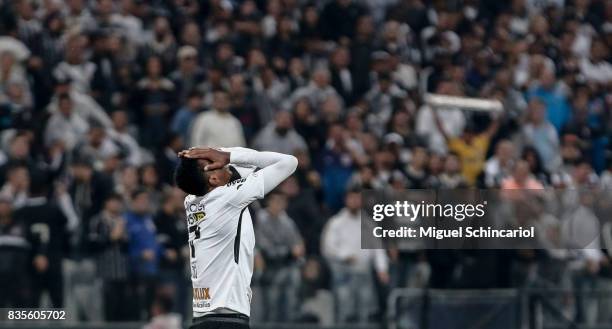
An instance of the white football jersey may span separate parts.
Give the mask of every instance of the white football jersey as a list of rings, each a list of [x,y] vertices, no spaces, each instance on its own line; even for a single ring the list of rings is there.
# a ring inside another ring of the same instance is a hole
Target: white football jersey
[[[247,206],[256,199],[264,197],[263,177],[257,172],[253,172],[245,177],[233,181],[224,186],[216,188],[202,197],[187,195],[184,203],[187,215],[189,238],[191,277],[193,285],[193,313],[204,313],[223,309],[238,312],[249,316],[251,295],[250,283],[253,271],[255,239],[252,220]]]

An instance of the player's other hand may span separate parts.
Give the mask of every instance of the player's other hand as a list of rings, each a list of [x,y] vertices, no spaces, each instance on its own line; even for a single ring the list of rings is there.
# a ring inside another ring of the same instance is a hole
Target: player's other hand
[[[189,149],[179,152],[179,157],[183,157],[187,158],[196,159],[206,160],[208,162],[204,169],[208,171],[222,168],[229,163],[230,159],[230,153],[219,150],[214,148],[202,147],[193,147]]]

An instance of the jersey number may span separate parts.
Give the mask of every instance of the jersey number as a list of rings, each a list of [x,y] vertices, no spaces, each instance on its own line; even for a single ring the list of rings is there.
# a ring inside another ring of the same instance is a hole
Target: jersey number
[[[189,242],[190,245],[191,255],[192,258],[195,258],[195,250],[194,241],[200,238],[200,228],[198,225],[194,225],[195,229],[193,231],[195,236],[194,239]]]

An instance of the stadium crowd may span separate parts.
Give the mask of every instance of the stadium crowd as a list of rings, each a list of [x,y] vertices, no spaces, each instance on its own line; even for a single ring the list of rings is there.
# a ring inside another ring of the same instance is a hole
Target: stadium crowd
[[[543,278],[554,287],[598,289],[612,282],[612,255],[605,250],[561,256],[548,250],[494,251],[423,250],[389,247],[385,250],[360,250],[360,189],[489,188],[516,189],[612,189],[611,139],[612,135],[612,0],[514,0],[510,1],[458,0],[329,0],[325,1],[265,0],[5,0],[0,2],[0,253],[0,306],[40,306],[43,291],[50,306],[74,305],[80,320],[139,321],[170,308],[189,318],[190,296],[187,237],[182,192],[172,186],[177,152],[192,145],[242,146],[297,155],[299,162],[297,172],[254,209],[258,255],[255,263],[253,320],[265,322],[305,321],[326,323],[381,320],[388,290],[397,287],[472,288],[521,287]],[[422,101],[425,92],[501,100],[505,111],[494,115],[449,108],[433,110]],[[566,308],[577,321],[610,321],[612,311],[587,312],[579,301]],[[580,223],[589,212],[583,209],[573,217]],[[554,261],[557,271],[545,271]]]

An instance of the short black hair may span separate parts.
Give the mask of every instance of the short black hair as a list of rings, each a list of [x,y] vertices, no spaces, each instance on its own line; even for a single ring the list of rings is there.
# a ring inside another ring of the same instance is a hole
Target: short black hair
[[[144,194],[148,194],[148,192],[146,189],[142,188],[138,188],[132,192],[130,196],[131,200],[133,201],[139,197],[140,195]]]
[[[195,89],[192,89],[188,94],[188,99],[195,98],[201,98],[203,97],[202,93]]]
[[[72,101],[72,100],[71,96],[67,93],[62,93],[58,95],[58,102],[65,101],[63,100],[71,101]]]
[[[174,177],[176,186],[178,187],[186,193],[198,196],[203,196],[208,191],[208,183],[205,174],[200,168],[196,159],[181,158],[175,170]]]
[[[104,203],[108,202],[112,200],[113,201],[117,201],[122,202],[123,200],[122,196],[120,194],[113,192],[106,196]]]

